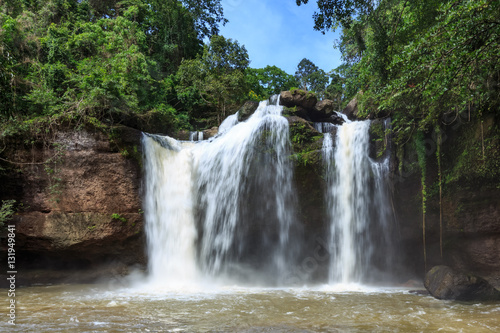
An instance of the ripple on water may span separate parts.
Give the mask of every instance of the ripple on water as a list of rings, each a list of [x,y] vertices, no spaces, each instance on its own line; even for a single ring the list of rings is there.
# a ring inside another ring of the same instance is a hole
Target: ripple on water
[[[496,304],[469,304],[441,301],[428,296],[413,295],[404,290],[356,287],[349,291],[343,290],[338,286],[319,286],[311,288],[249,288],[220,286],[201,291],[180,292],[172,291],[161,292],[151,290],[147,291],[134,288],[121,288],[110,290],[105,287],[80,285],[73,286],[31,287],[22,289],[19,294],[18,320],[15,328],[7,326],[5,322],[0,323],[0,332],[117,332],[121,331],[154,332],[218,332],[323,332],[390,331],[401,332],[424,331],[457,332],[500,332],[500,305]],[[5,316],[7,310],[0,308],[0,314]]]

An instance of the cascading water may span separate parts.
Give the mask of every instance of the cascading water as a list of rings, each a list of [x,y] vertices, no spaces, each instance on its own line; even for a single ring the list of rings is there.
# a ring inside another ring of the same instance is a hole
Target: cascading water
[[[200,244],[200,263],[205,272],[212,274],[242,268],[241,264],[245,263],[251,266],[259,266],[265,271],[272,267],[276,268],[276,276],[282,276],[286,268],[287,248],[289,244],[289,236],[293,215],[291,211],[293,197],[292,186],[292,170],[289,157],[288,121],[281,116],[281,108],[276,101],[270,105],[263,101],[250,119],[227,129],[224,135],[212,142],[197,146],[197,159],[196,174],[201,227],[203,234]]]
[[[196,280],[197,274],[195,259],[196,252],[195,243],[197,235],[194,218],[194,210],[192,194],[193,182],[191,169],[192,165],[192,156],[190,148],[195,144],[189,143],[181,143],[168,137],[144,135],[142,140],[144,156],[143,160],[145,173],[145,193],[143,201],[145,225],[148,242],[148,250],[150,279],[155,283],[166,283],[170,285],[180,283],[190,284]]]
[[[144,136],[146,181],[145,208],[146,230],[148,238],[149,268],[152,276],[161,279],[167,276],[181,276],[187,279],[194,279],[198,271],[204,276],[224,276],[253,279],[260,277],[267,283],[279,283],[293,258],[298,242],[290,239],[294,226],[292,178],[293,171],[289,156],[290,148],[288,121],[280,115],[282,110],[276,97],[272,102],[264,101],[247,121],[239,123],[235,115],[229,117],[220,127],[219,135],[215,139],[195,143],[180,143],[171,138]]]
[[[370,120],[353,122],[349,121],[337,128],[335,143],[331,133],[325,133],[323,145],[323,157],[326,164],[328,189],[326,195],[326,200],[328,204],[328,217],[330,221],[330,254],[329,283],[355,283],[372,282],[380,278],[381,272],[389,270],[391,251],[391,217],[388,205],[387,189],[385,183],[389,168],[389,160],[387,156],[380,163],[369,158],[369,134]]]

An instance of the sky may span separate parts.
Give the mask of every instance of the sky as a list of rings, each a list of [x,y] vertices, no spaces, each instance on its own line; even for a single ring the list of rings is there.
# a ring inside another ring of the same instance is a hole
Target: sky
[[[248,52],[250,61],[250,68],[262,68],[268,65],[275,65],[289,74],[295,74],[298,63],[304,58],[308,59],[321,69],[327,72],[341,65],[340,52],[333,48],[334,40],[338,38],[338,32],[330,32],[325,35],[318,31],[314,31],[314,20],[312,16],[317,7],[315,0],[310,0],[307,5],[296,6],[296,0],[222,0],[224,17],[230,21],[220,29],[220,34],[227,38],[238,41],[239,45],[244,45]]]

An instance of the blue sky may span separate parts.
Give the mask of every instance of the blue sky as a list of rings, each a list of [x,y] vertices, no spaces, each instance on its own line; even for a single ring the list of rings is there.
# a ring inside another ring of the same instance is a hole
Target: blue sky
[[[223,36],[237,41],[245,46],[248,52],[252,68],[262,68],[268,65],[274,65],[293,75],[299,62],[304,58],[311,60],[317,66],[327,72],[340,65],[340,52],[333,48],[333,41],[338,38],[338,32],[330,32],[325,35],[313,29],[314,23],[312,16],[317,6],[315,0],[310,0],[307,5],[296,6],[296,0],[222,0],[224,15],[230,22],[220,29]]]

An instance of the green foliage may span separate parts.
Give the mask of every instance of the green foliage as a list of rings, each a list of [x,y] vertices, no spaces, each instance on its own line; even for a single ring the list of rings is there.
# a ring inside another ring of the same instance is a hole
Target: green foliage
[[[361,89],[364,93],[359,105],[361,114],[392,114],[396,142],[407,142],[416,128],[426,131],[433,129],[436,125],[449,124],[443,120],[466,109],[473,110],[476,116],[492,113],[500,107],[500,56],[497,52],[500,48],[500,32],[498,2],[493,0],[470,1],[466,0],[414,0],[384,0],[380,1],[362,0],[331,0],[318,2],[319,12],[315,16],[316,29],[324,31],[342,26],[342,35],[336,45],[340,50],[345,63],[336,70],[343,80],[344,100],[349,100]],[[297,0],[298,5],[308,0]]]
[[[204,47],[203,54],[195,59],[187,60],[182,61],[177,74],[178,85],[176,87],[179,99],[189,105],[207,105],[216,109],[216,123],[220,124],[229,113],[228,107],[232,104],[240,101],[246,97],[247,90],[245,80],[245,70],[249,65],[248,54],[244,46],[240,46],[238,42],[227,39],[222,36],[213,36],[209,44]]]
[[[321,69],[320,69],[313,63],[309,59],[303,58],[299,63],[297,67],[297,71],[295,73],[295,77],[297,81],[300,85],[302,89],[307,90],[318,92],[324,91],[329,81],[329,79],[325,72]]]
[[[365,15],[369,14],[375,7],[379,1],[371,0],[318,0],[317,2],[320,13],[316,12],[313,16],[315,21],[315,29],[324,32],[329,31],[331,28],[335,29],[340,25],[347,27],[351,26],[353,19],[353,17]],[[307,4],[309,0],[296,0],[297,5]]]
[[[12,215],[16,212],[15,211],[14,207],[16,200],[2,200],[2,204],[0,208],[0,227],[3,227],[6,223],[12,219]]]
[[[119,214],[115,213],[111,215],[111,218],[114,220],[119,221],[123,223],[126,223],[128,220],[124,217]]]
[[[494,188],[500,186],[500,151],[498,148],[500,144],[500,127],[490,118],[488,122],[484,122],[483,124],[479,121],[472,126],[464,127],[461,135],[464,139],[459,142],[454,154],[447,153],[452,157],[448,157],[453,163],[448,162],[448,168],[443,174],[443,183],[452,188],[456,186],[467,187],[483,185]],[[481,131],[481,125],[483,128],[483,134]]]
[[[273,95],[278,94],[282,91],[288,90],[297,85],[298,83],[294,76],[288,74],[281,69],[275,66],[267,66],[264,68],[256,69],[252,68],[248,68],[245,70],[246,82],[249,88],[259,99],[252,99],[255,100],[263,100],[268,98]]]
[[[202,50],[202,41],[204,37],[217,34],[219,25],[225,23],[220,0],[193,1],[189,0],[110,0],[100,1],[92,0],[22,1],[8,0],[0,6],[0,118],[3,130],[16,131],[19,123],[50,117],[70,119],[72,124],[76,126],[90,119],[99,122],[113,120],[119,112],[141,114],[159,114],[161,119],[167,121],[164,127],[173,130],[189,127],[190,118],[184,105],[178,98],[175,89],[175,75],[182,59],[194,59]]]

